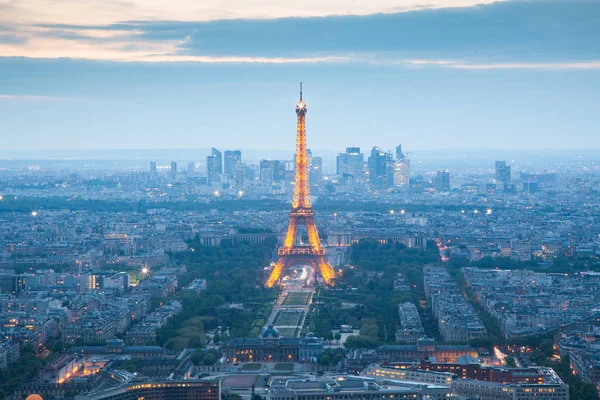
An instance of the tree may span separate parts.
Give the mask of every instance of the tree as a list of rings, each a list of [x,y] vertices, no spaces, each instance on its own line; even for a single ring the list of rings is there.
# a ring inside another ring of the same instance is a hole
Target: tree
[[[205,365],[213,365],[216,363],[217,359],[216,354],[215,356],[214,352],[209,352],[204,356],[203,363]]]
[[[229,393],[222,393],[221,398],[223,400],[242,400],[241,396],[237,394]]]
[[[553,353],[553,341],[550,339],[545,339],[540,342],[539,349],[546,357],[551,357]]]
[[[374,348],[379,347],[380,343],[378,339],[376,338],[359,335],[360,336],[353,335],[349,335],[344,343],[344,347],[349,349],[364,348]]]
[[[334,336],[336,341],[337,341],[338,345],[340,340],[341,340],[341,336],[342,337],[340,332],[336,332]]]
[[[200,365],[202,362],[205,356],[205,354],[201,349],[200,351],[199,349],[195,351],[190,358],[190,361],[195,365]]]
[[[506,365],[510,367],[516,367],[516,363],[514,357],[510,356],[509,356],[505,358],[506,364]]]
[[[323,354],[319,360],[320,364],[326,366],[330,364],[331,360],[330,358],[327,354]]]
[[[168,350],[172,351],[176,349],[176,345],[177,345],[175,340],[174,339],[170,339],[164,344],[164,348],[167,350]]]
[[[139,359],[130,359],[132,360],[127,360],[122,363],[119,367],[121,369],[131,372],[135,372],[140,370],[143,366],[143,360]]]
[[[375,319],[374,319],[368,318],[370,319],[363,319],[362,322],[360,330],[360,335],[363,336],[374,337],[378,337],[379,331],[379,327]]]
[[[188,341],[188,347],[195,348],[203,347],[204,346],[204,342],[202,338],[198,335],[193,335],[195,336],[191,336]]]
[[[216,333],[213,338],[213,343],[217,344],[218,343],[221,341],[221,337],[220,334]]]

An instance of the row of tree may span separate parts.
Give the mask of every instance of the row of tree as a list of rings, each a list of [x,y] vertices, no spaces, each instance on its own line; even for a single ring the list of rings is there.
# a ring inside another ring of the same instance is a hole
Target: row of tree
[[[266,321],[277,293],[274,289],[264,289],[262,271],[269,261],[277,241],[251,245],[245,244],[234,246],[228,241],[223,241],[220,247],[204,247],[197,241],[191,241],[188,246],[193,250],[172,255],[182,264],[187,265],[187,272],[180,278],[180,283],[183,287],[196,278],[203,278],[207,280],[207,289],[200,293],[180,292],[178,298],[183,303],[183,311],[170,319],[167,325],[157,331],[157,343],[170,350],[186,347],[199,348],[205,346],[207,338],[203,332],[221,326],[223,331],[227,330],[232,337],[247,337],[254,331],[254,335],[258,334],[254,328],[257,321]],[[220,340],[222,335],[217,335],[215,339]]]

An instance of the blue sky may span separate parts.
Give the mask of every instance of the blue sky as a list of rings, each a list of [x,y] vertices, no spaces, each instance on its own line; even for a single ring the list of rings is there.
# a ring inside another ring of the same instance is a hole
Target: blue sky
[[[600,147],[600,1],[520,0],[494,2],[471,0],[392,0],[305,2],[303,7],[273,0],[255,1],[251,7],[241,0],[204,0],[200,10],[194,8],[197,2],[175,0],[171,2],[131,0],[127,2],[24,0],[18,2],[0,1],[0,149],[205,148],[212,146],[266,149],[294,149],[294,108],[299,80],[305,82],[308,117],[309,146],[315,149],[342,149],[349,145],[392,147],[401,141],[406,149],[480,148],[525,149],[580,148]]]

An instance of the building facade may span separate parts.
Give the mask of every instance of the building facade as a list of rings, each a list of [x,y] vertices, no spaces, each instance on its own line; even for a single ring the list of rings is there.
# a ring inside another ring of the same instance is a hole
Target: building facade
[[[410,184],[410,161],[406,155],[402,151],[401,144],[396,147],[396,160],[394,164],[393,181],[394,186],[398,187],[402,187]]]
[[[197,381],[188,380],[184,381],[176,382],[171,381],[165,382],[137,383],[128,384],[96,392],[86,393],[81,395],[75,396],[75,400],[179,400],[220,400],[221,392],[220,381]]]
[[[240,150],[226,150],[224,153],[224,168],[223,173],[229,177],[234,177],[236,172],[240,165],[242,161],[242,154]]]
[[[322,339],[316,337],[310,333],[302,338],[288,338],[280,337],[279,332],[271,325],[265,329],[259,338],[234,338],[226,339],[222,344],[220,350],[224,357],[230,362],[258,362],[262,361],[271,362],[317,362],[320,358],[324,348],[324,343]]]

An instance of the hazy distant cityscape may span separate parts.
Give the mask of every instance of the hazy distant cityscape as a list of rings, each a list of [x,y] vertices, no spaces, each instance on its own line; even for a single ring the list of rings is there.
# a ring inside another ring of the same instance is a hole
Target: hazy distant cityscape
[[[328,377],[347,377],[339,392],[370,397],[382,388],[355,385],[387,379],[388,393],[411,393],[422,398],[521,398],[532,390],[538,398],[568,398],[568,385],[551,367],[568,358],[567,368],[582,382],[597,385],[600,354],[595,345],[600,298],[600,164],[593,152],[581,152],[578,157],[553,152],[522,153],[500,160],[472,152],[413,152],[399,144],[393,149],[347,147],[336,153],[307,151],[307,168],[316,223],[328,261],[339,274],[335,288],[327,290],[311,263],[284,271],[283,291],[261,288],[284,245],[297,166],[294,156],[260,158],[260,152],[223,149],[184,151],[189,160],[181,161],[177,151],[154,151],[154,157],[170,153],[174,161],[143,159],[152,151],[137,151],[132,158],[109,152],[101,158],[75,159],[3,160],[0,175],[1,210],[0,307],[3,340],[0,346],[0,366],[5,368],[35,354],[53,361],[30,372],[30,383],[6,379],[2,390],[19,398],[40,392],[44,398],[63,398],[81,393],[108,399],[141,382],[197,382],[189,388],[207,394],[216,378],[228,395],[276,397],[289,395],[290,379],[304,376],[327,385]],[[244,271],[249,287],[223,286],[222,273],[236,280],[232,250],[260,249],[259,268]],[[309,238],[300,230],[294,246],[307,246]],[[199,310],[188,303],[195,298],[210,302]],[[378,306],[397,311],[385,317],[378,315]],[[383,303],[379,306],[365,304],[373,296]],[[263,291],[267,302],[250,300]],[[335,310],[337,317],[317,317]],[[211,247],[222,253],[216,262]],[[268,296],[278,296],[274,307]]]

